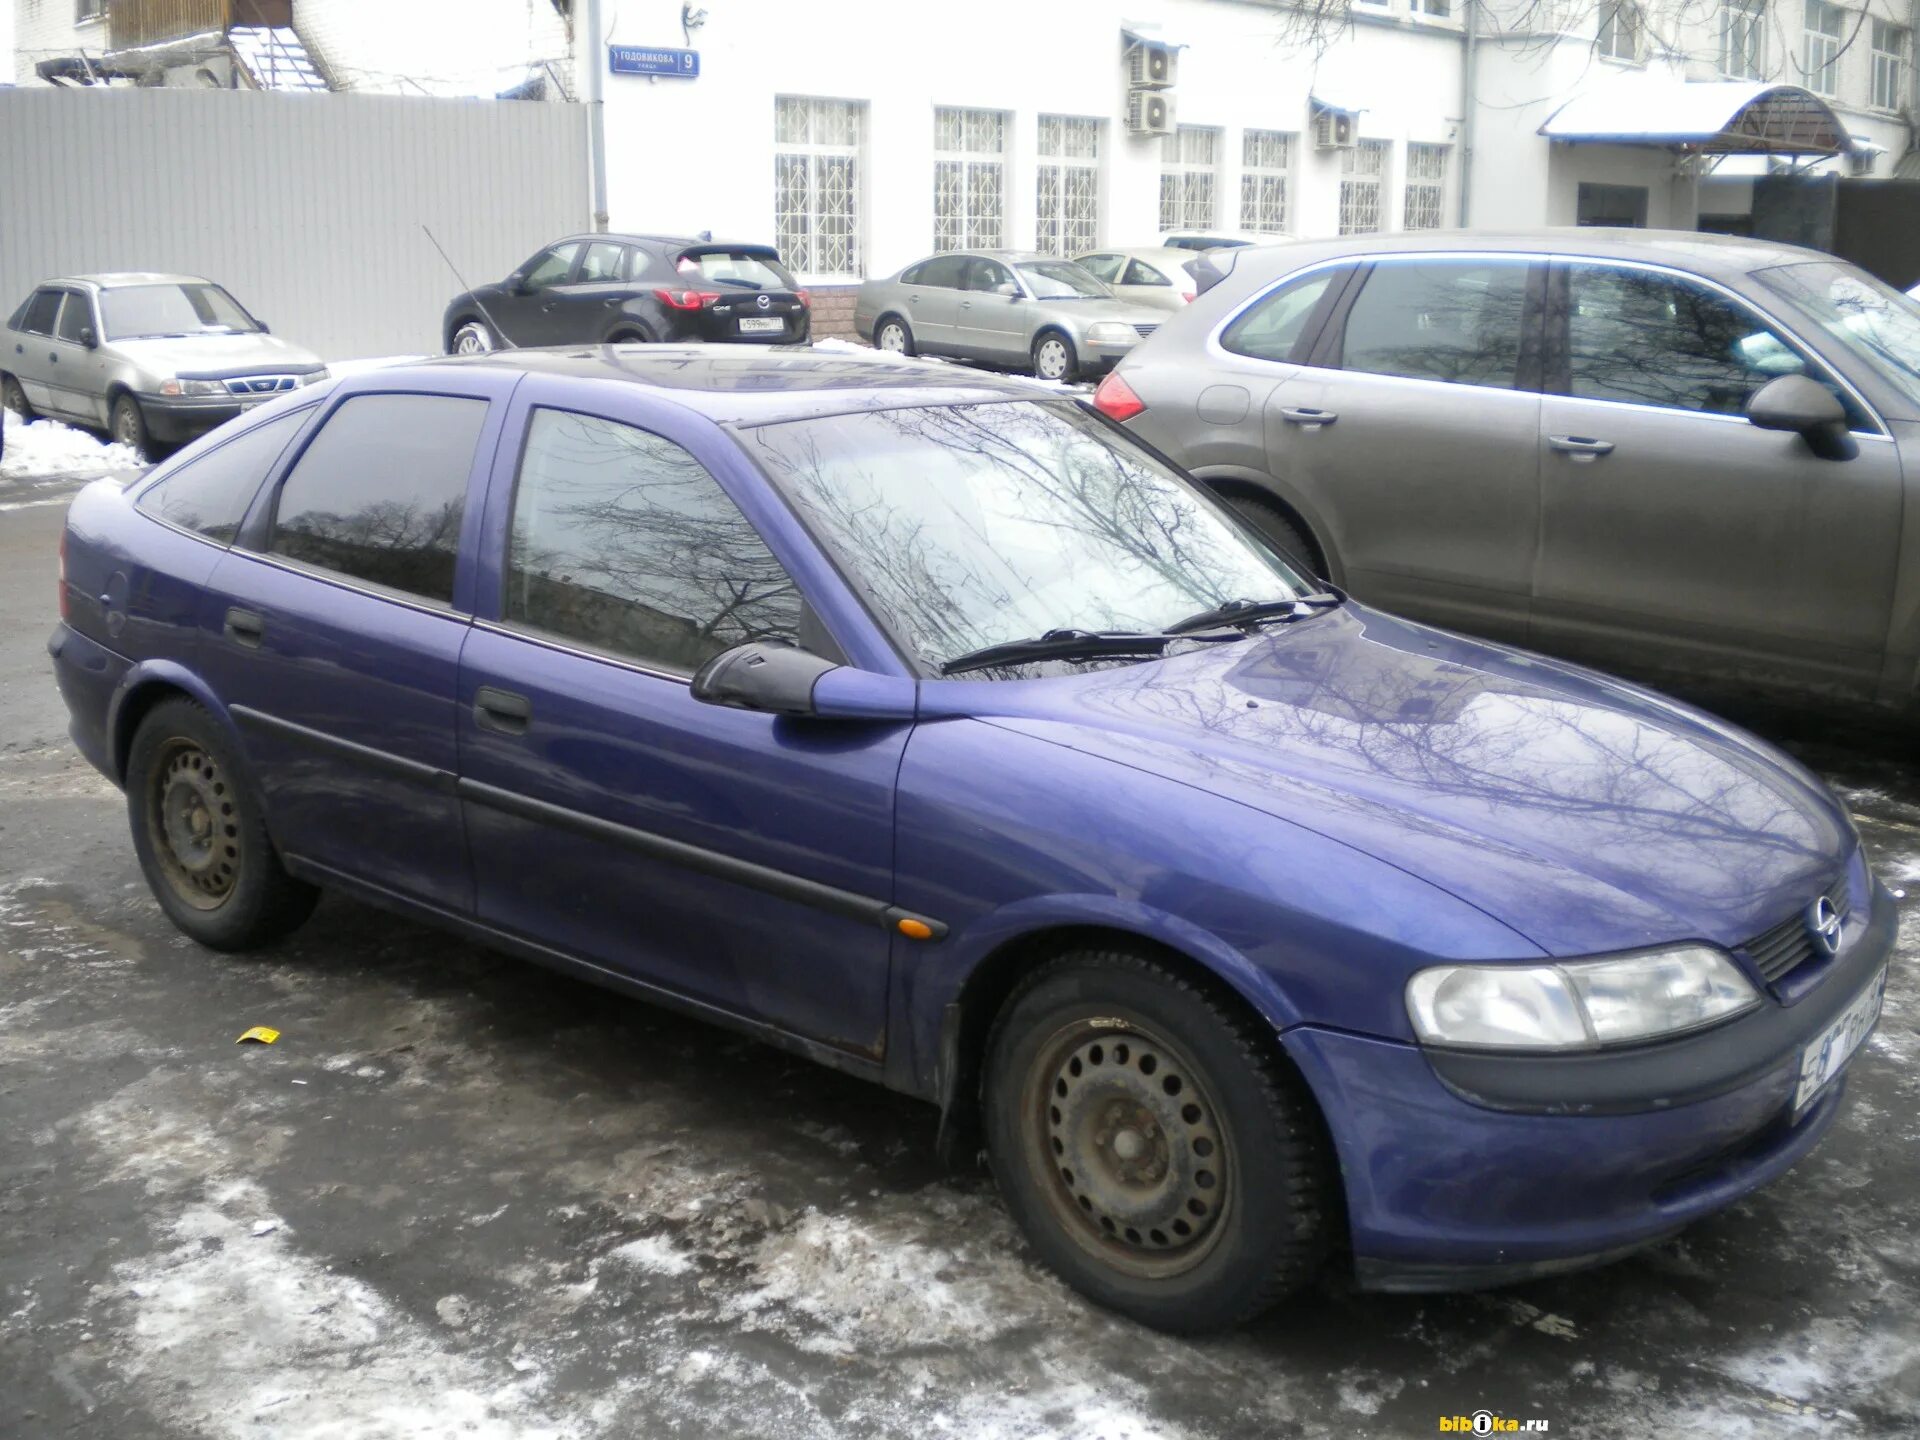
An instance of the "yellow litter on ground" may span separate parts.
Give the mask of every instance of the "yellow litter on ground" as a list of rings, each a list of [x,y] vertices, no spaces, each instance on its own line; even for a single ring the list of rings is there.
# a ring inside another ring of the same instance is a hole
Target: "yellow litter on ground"
[[[248,1041],[253,1041],[270,1045],[277,1041],[281,1033],[276,1029],[264,1026],[256,1026],[247,1030],[236,1039],[236,1044]]]

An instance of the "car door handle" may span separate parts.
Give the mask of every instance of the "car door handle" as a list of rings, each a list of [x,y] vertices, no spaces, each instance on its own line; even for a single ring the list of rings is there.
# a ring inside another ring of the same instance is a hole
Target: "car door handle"
[[[1336,412],[1310,407],[1283,407],[1280,413],[1286,422],[1310,428],[1317,428],[1334,423],[1338,417]]]
[[[525,735],[530,725],[532,711],[530,702],[526,697],[489,686],[482,686],[476,691],[474,709],[475,722],[482,728],[509,735]]]
[[[258,648],[264,640],[264,619],[258,613],[236,607],[227,609],[224,620],[224,632],[227,638],[249,648]]]
[[[1552,450],[1567,454],[1578,462],[1588,463],[1611,452],[1614,448],[1613,442],[1582,436],[1550,436],[1548,443]]]

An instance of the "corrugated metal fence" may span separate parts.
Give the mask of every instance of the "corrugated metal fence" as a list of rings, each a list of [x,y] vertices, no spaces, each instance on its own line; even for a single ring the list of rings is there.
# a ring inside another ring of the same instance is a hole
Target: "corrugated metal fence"
[[[459,287],[419,227],[429,225],[471,284],[500,278],[552,237],[589,227],[584,111],[579,105],[335,94],[311,95],[169,89],[22,89],[0,89],[0,318],[47,275],[142,269],[193,272],[221,282],[277,332],[332,359],[439,351],[441,310]]]

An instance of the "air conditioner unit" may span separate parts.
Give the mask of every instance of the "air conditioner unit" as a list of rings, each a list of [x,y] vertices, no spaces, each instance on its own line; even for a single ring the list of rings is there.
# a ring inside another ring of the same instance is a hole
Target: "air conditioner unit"
[[[1173,134],[1175,129],[1172,97],[1160,91],[1135,87],[1128,91],[1127,118],[1128,134],[1135,136],[1164,136]]]
[[[1342,111],[1322,109],[1314,121],[1314,136],[1316,148],[1320,150],[1333,150],[1353,148],[1355,141],[1354,129],[1355,125],[1354,116]]]
[[[1150,90],[1169,89],[1176,84],[1178,51],[1176,47],[1153,41],[1136,40],[1127,48],[1127,79],[1130,86]]]

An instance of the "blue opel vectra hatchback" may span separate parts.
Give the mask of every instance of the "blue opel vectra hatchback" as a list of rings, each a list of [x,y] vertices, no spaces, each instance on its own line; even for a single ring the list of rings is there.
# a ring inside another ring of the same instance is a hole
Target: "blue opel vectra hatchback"
[[[938,1104],[949,1155],[985,1154],[1038,1256],[1092,1298],[1156,1326],[1191,1330],[1234,1323],[1294,1291],[1336,1254],[1376,1289],[1455,1289],[1560,1271],[1644,1245],[1780,1176],[1833,1122],[1848,1061],[1878,1017],[1895,917],[1842,806],[1798,764],[1708,716],[1585,671],[1378,614],[1313,581],[1131,436],[1072,401],[972,372],[802,352],[651,348],[526,351],[385,370],[291,396],[195,444],[130,488],[96,482],[71,507],[52,652],[79,748],[126,792],[135,850],[160,906],[200,943],[237,950],[286,934],[328,886],[647,999],[679,1006]]]

